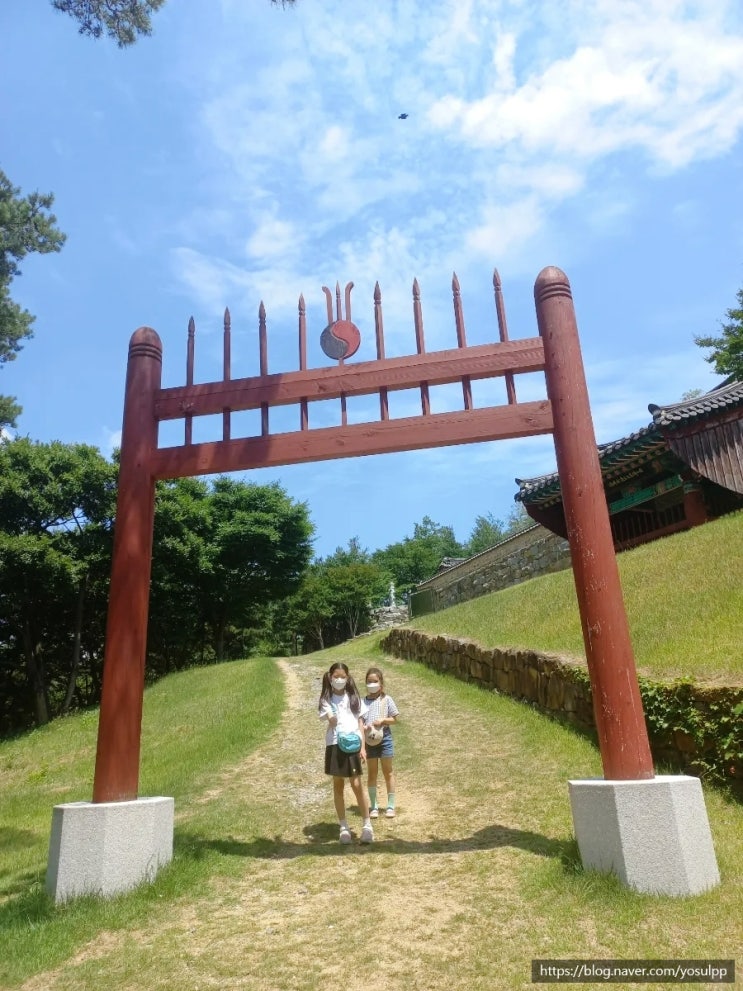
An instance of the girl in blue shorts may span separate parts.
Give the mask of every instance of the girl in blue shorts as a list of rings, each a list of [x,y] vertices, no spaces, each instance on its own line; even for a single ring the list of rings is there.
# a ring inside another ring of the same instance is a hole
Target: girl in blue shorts
[[[363,721],[367,731],[366,753],[368,773],[367,779],[371,818],[378,818],[377,793],[378,764],[381,759],[387,794],[386,818],[395,818],[395,777],[393,767],[394,748],[391,727],[396,723],[399,710],[391,696],[385,692],[383,672],[377,667],[370,667],[365,676],[367,694],[364,702],[368,709]],[[368,730],[372,727],[383,730],[382,740],[376,745],[371,745],[368,741]]]

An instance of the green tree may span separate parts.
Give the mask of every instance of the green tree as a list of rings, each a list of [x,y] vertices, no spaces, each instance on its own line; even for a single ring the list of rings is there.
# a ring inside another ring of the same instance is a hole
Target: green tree
[[[165,0],[52,0],[52,6],[58,11],[68,14],[78,22],[80,34],[98,39],[104,34],[116,41],[119,47],[124,47],[134,44],[140,37],[152,35],[151,15],[164,5]]]
[[[314,643],[321,649],[325,649],[327,633],[332,624],[335,612],[331,587],[327,581],[323,566],[316,562],[308,568],[296,592],[284,601],[274,617],[274,635],[278,643],[289,642],[293,653],[299,653],[298,644]]]
[[[334,553],[322,561],[326,565],[345,565],[369,561],[370,557],[368,550],[362,548],[358,537],[356,536],[349,539],[347,548],[337,547]]]
[[[210,530],[210,485],[202,479],[182,478],[158,482],[154,518],[152,572],[149,611],[147,665],[148,678],[156,678],[164,674],[189,667],[196,663],[207,663],[214,659],[212,644],[206,636],[204,611],[202,607],[203,576],[211,567],[207,544]]]
[[[705,360],[712,364],[717,374],[732,378],[738,381],[743,381],[743,288],[737,292],[738,307],[726,310],[726,315],[728,319],[727,323],[721,323],[722,332],[720,336],[699,336],[694,338],[696,344],[703,348],[712,350]]]
[[[151,14],[156,13],[167,0],[52,0],[52,5],[56,10],[69,15],[78,22],[80,34],[98,39],[104,35],[114,39],[120,48],[134,44],[138,39],[152,34]],[[271,4],[284,6],[293,4],[294,0],[270,0]]]
[[[479,515],[476,519],[469,539],[464,548],[466,556],[473,556],[486,550],[498,543],[505,536],[505,526],[502,520],[497,520],[490,511],[486,516]]]
[[[314,529],[305,503],[294,503],[279,484],[260,486],[222,477],[214,481],[210,499],[205,561],[201,584],[202,608],[213,637],[216,659],[223,659],[229,626],[250,627],[262,619],[264,608],[269,602],[287,597],[297,588],[311,557],[311,539]]]
[[[505,522],[505,526],[504,537],[513,535],[525,529],[534,525],[534,521],[528,514],[523,504],[519,502],[511,509]]]
[[[464,550],[457,541],[451,527],[437,524],[426,515],[419,524],[415,524],[413,536],[375,552],[371,557],[372,562],[376,564],[393,578],[396,589],[400,595],[406,595],[419,583],[435,574],[444,558],[463,556]]]
[[[325,566],[324,571],[324,578],[329,590],[335,618],[341,621],[345,637],[352,638],[369,627],[372,608],[381,604],[389,588],[389,575],[378,566],[368,562],[357,561],[353,563]]]
[[[0,366],[15,359],[25,340],[33,336],[32,326],[34,317],[10,298],[10,286],[13,279],[21,274],[19,262],[30,253],[46,253],[60,251],[66,236],[56,228],[56,217],[49,211],[53,203],[53,195],[35,192],[22,197],[20,188],[14,186],[0,169]],[[15,397],[0,396],[0,426],[14,426],[21,409],[15,402]]]
[[[103,622],[109,570],[116,469],[93,448],[86,445],[42,444],[20,439],[0,444],[0,690],[2,730],[25,727],[30,720],[40,725],[69,708],[80,686],[81,669],[84,661],[89,691],[79,701],[86,705],[100,683],[100,674],[91,669],[102,660]]]

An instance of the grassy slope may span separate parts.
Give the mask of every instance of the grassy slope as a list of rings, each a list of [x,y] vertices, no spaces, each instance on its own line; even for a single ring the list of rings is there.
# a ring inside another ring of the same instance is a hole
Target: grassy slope
[[[335,855],[335,846],[305,849],[301,805],[293,829],[302,842],[284,840],[276,813],[303,780],[295,765],[308,746],[269,748],[268,758],[285,776],[275,795],[271,778],[245,779],[240,767],[247,754],[260,753],[278,725],[284,701],[282,679],[272,660],[259,659],[186,672],[161,681],[145,693],[141,794],[174,794],[177,811],[175,861],[153,884],[107,903],[85,898],[56,910],[43,891],[52,805],[90,795],[98,714],[75,716],[0,746],[0,987],[15,987],[31,975],[57,971],[59,987],[100,987],[101,960],[76,961],[78,951],[104,937],[114,944],[105,964],[108,986],[122,989],[187,986],[179,972],[191,942],[212,915],[214,890],[271,885],[279,918],[292,918],[297,890],[324,891],[328,877],[317,853]],[[382,662],[405,701],[406,717],[399,729],[401,792],[420,799],[432,788],[431,823],[400,820],[402,848],[390,851],[389,877],[398,877],[400,849],[423,859],[433,870],[430,889],[419,893],[435,903],[457,872],[478,911],[451,923],[456,945],[488,945],[488,932],[503,902],[502,932],[516,973],[525,974],[529,956],[738,956],[743,884],[740,867],[741,808],[710,789],[706,800],[724,884],[701,898],[678,901],[637,896],[576,868],[563,785],[565,778],[600,773],[598,757],[589,742],[512,702],[378,655],[379,634],[306,658],[308,675],[342,656],[358,675],[366,664]],[[742,677],[735,647],[740,641],[743,516],[739,515],[624,555],[620,566],[641,666],[663,676],[692,670],[698,676]],[[581,641],[569,571],[429,617],[446,630],[483,641],[519,643],[556,651],[581,653]],[[448,856],[446,836],[462,827],[490,837],[491,820],[510,823],[517,854],[527,837],[539,855],[524,856],[520,875],[503,874],[506,864],[494,859],[505,839],[498,834],[489,852],[478,845],[458,867]],[[461,982],[453,972],[447,988],[487,987],[501,950],[467,954]],[[457,712],[460,740],[451,729],[446,747],[425,743],[431,711]],[[233,982],[246,973],[245,915],[219,917],[219,926],[232,925],[240,953],[224,969]],[[169,920],[175,910],[188,915],[192,905],[199,922],[170,950]],[[530,927],[520,937],[512,903],[504,902],[500,886],[517,883]],[[490,773],[466,776],[475,722],[478,727],[478,753],[489,756]],[[143,930],[151,936],[141,974],[135,979],[128,962]],[[262,947],[273,930],[265,927],[256,934],[256,966],[276,957],[277,947]],[[302,962],[286,987],[316,989],[328,982],[305,978]],[[378,934],[377,923],[359,926],[359,954]],[[215,942],[215,960],[204,954],[204,977],[212,979],[223,952]],[[258,880],[255,874],[274,861],[288,876]],[[652,945],[639,942],[638,930],[653,921]],[[417,713],[414,704],[421,692],[431,694],[429,705]],[[329,796],[325,797],[329,836],[334,839]],[[428,974],[406,987],[432,987]],[[606,933],[594,946],[594,919]],[[512,790],[507,819],[503,782]],[[419,895],[408,905],[401,889],[404,910],[413,912]],[[419,843],[429,832],[445,839]],[[523,985],[514,975],[503,987]],[[161,967],[158,981],[147,970]],[[401,950],[400,966],[410,957]]]
[[[743,684],[743,551],[743,513],[736,513],[704,526],[619,554],[618,564],[639,672],[662,681],[689,675],[696,680]],[[583,658],[584,648],[571,569],[556,574],[544,576],[414,620],[411,625],[421,630],[470,638],[488,646],[529,648]]]
[[[170,991],[217,987],[243,991],[319,991],[348,983],[348,960],[374,963],[387,991],[489,991],[529,986],[531,958],[740,958],[743,881],[739,849],[743,809],[708,789],[707,802],[723,883],[716,889],[691,899],[654,898],[625,890],[613,879],[581,871],[572,839],[566,779],[600,774],[600,761],[590,742],[513,701],[379,654],[376,635],[292,662],[297,693],[288,697],[281,736],[270,736],[276,682],[255,680],[251,661],[172,677],[162,697],[146,696],[149,744],[144,763],[155,787],[169,779],[178,791],[174,863],[151,885],[106,903],[87,898],[56,910],[23,877],[0,911],[0,987],[42,991]],[[381,663],[404,715],[396,731],[399,816],[392,826],[380,821],[374,847],[339,848],[329,785],[322,772],[322,731],[314,715],[321,671],[342,658],[360,678],[369,663]],[[34,739],[14,742],[17,764],[5,781],[38,805],[34,784],[13,779]],[[66,741],[74,751],[89,740],[89,727],[75,717],[66,722]],[[369,906],[370,881],[383,901],[384,929]],[[183,753],[170,738],[177,725],[187,737]],[[5,747],[0,745],[0,767],[7,772]],[[207,779],[199,753],[212,761]],[[221,737],[237,743],[219,747]]]
[[[91,798],[98,716],[97,711],[60,719],[46,727],[10,741],[0,742],[0,789],[3,815],[0,819],[0,989],[5,975],[32,972],[66,957],[76,945],[92,937],[103,927],[118,928],[141,916],[147,903],[198,885],[214,871],[214,858],[203,856],[186,871],[165,872],[156,885],[101,906],[95,899],[83,899],[56,911],[43,890],[53,805]],[[220,768],[234,764],[262,743],[277,726],[284,703],[283,682],[274,662],[265,658],[194,669],[161,680],[145,692],[142,734],[140,795],[173,795],[177,808],[204,791]],[[255,700],[260,698],[260,713],[255,713]]]

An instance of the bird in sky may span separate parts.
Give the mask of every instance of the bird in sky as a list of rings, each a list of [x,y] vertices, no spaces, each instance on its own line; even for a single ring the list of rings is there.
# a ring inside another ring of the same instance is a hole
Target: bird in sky
[[[398,119],[403,120],[407,119],[408,118],[408,114],[406,113],[402,113],[398,115]]]

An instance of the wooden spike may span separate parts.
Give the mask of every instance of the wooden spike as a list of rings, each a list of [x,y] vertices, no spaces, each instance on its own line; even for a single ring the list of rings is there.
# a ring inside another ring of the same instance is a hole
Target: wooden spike
[[[416,345],[418,354],[425,353],[425,345],[423,329],[422,311],[419,285],[417,279],[415,279],[413,285],[414,315],[414,320],[416,340]]]
[[[381,299],[381,292],[378,281],[375,283],[374,296],[374,311],[377,357],[378,360],[384,360],[385,356],[384,339],[383,319]],[[386,387],[379,388],[380,408],[380,417],[383,421],[389,419],[388,396],[388,392]]]
[[[191,316],[188,323],[187,356],[186,385],[193,385],[194,354],[195,342],[195,322],[193,316]]]
[[[229,309],[225,308],[224,315],[223,360],[223,378],[226,382],[231,379],[231,321]],[[231,438],[231,410],[226,406],[223,410],[223,440],[228,442]]]
[[[301,371],[307,369],[306,346],[306,310],[304,297],[300,294],[298,307],[299,321],[299,367]]]
[[[458,347],[461,349],[466,348],[466,336],[460,285],[457,275],[454,272],[452,280],[453,300],[456,330]],[[462,379],[463,401],[465,410],[472,410],[472,394],[470,377],[465,375]]]
[[[494,293],[496,312],[499,331],[499,339],[503,343],[509,340],[502,289],[501,280],[497,269],[494,269],[493,279]],[[505,377],[507,396],[509,404],[515,404],[517,400],[516,395],[514,377],[512,373],[508,372]]]
[[[458,348],[462,348],[466,347],[466,336],[460,286],[456,273],[454,273],[452,281],[453,299]]]
[[[229,310],[226,308],[224,314],[224,327],[223,350],[224,359],[223,366],[223,376],[224,380],[230,380],[231,376],[231,322]]]
[[[307,366],[306,345],[306,310],[304,297],[300,294],[298,306],[299,336],[299,362],[300,370],[306,370]],[[304,431],[308,429],[308,402],[306,398],[300,399],[300,429]]]
[[[416,277],[413,284],[414,316],[415,331],[417,352],[421,354],[425,353],[425,346],[419,284]],[[429,388],[427,382],[421,382],[420,386],[422,410],[423,415],[428,415],[430,412],[430,405]]]
[[[188,323],[187,354],[186,385],[193,385],[194,361],[195,335],[195,322],[193,316],[191,316]],[[192,429],[193,419],[192,415],[186,415],[184,422],[184,443],[189,446],[192,442]]]
[[[268,374],[266,317],[266,311],[262,299],[259,306],[259,349],[260,375],[264,376]],[[261,433],[265,436],[269,433],[268,403],[261,403]]]
[[[374,311],[377,359],[382,361],[385,357],[384,334],[382,304],[380,287],[378,281],[375,286],[374,295]]]

